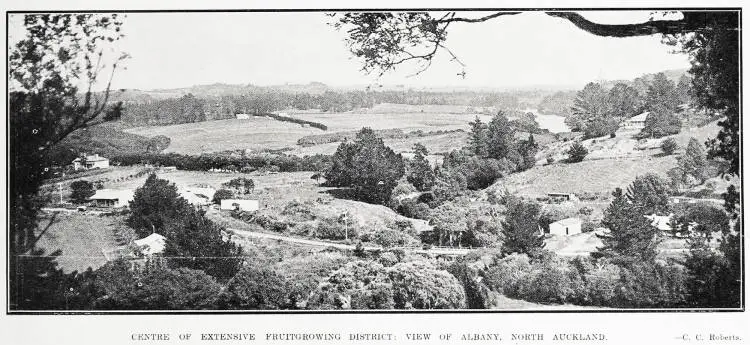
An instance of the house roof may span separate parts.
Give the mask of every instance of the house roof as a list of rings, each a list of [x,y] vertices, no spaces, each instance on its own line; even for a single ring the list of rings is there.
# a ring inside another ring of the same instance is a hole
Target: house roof
[[[88,199],[93,200],[132,200],[135,193],[131,190],[126,190],[104,189],[100,189],[102,190],[97,190],[95,194]]]
[[[87,155],[86,157],[86,161],[89,162],[106,161],[110,160],[109,159],[98,155],[98,154],[94,155]],[[81,158],[79,157],[75,159],[74,158],[73,162],[80,162],[81,160]]]
[[[632,117],[626,120],[626,121],[631,122],[645,122],[646,119],[649,113],[650,112],[645,112],[638,115]]]
[[[563,226],[570,226],[574,225],[579,224],[581,223],[581,219],[572,217],[573,218],[569,218],[563,219],[553,223],[551,224],[557,224]]]
[[[156,233],[152,233],[152,234],[142,239],[136,240],[134,242],[138,247],[142,247],[141,252],[146,255],[150,255],[160,253],[164,251],[166,243],[166,238],[161,235]]]

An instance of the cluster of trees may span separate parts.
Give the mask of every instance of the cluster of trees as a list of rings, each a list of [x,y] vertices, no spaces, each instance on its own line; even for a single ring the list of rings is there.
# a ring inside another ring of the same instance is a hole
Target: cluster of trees
[[[326,112],[342,112],[362,108],[370,108],[377,104],[388,103],[417,105],[438,104],[497,107],[504,109],[514,109],[518,107],[518,97],[509,93],[456,92],[399,91],[333,91],[327,90],[322,93],[297,92],[262,89],[253,89],[241,94],[229,94],[218,96],[203,95],[199,96],[189,93],[178,98],[156,99],[145,100],[122,96],[125,100],[118,118],[127,123],[157,125],[198,122],[202,121],[234,118],[236,113],[266,114],[291,108],[301,110],[317,109]],[[303,122],[325,130],[324,125],[308,122]],[[284,121],[297,120],[290,118],[276,118]]]
[[[175,185],[152,174],[147,179],[143,187],[136,189],[133,200],[130,204],[130,214],[126,221],[127,225],[133,228],[139,237],[144,237],[152,233],[157,233],[166,237],[166,245],[163,256],[170,267],[183,267],[203,271],[220,280],[226,280],[232,277],[242,265],[242,249],[223,235],[224,229],[205,217],[204,211],[196,209],[180,196]]]
[[[566,124],[574,131],[584,132],[586,138],[596,137],[613,134],[618,128],[620,122],[643,112],[649,112],[642,135],[650,137],[659,137],[679,132],[681,124],[680,119],[677,115],[679,105],[690,102],[691,84],[689,76],[683,75],[677,85],[666,77],[665,73],[657,73],[643,91],[638,89],[644,87],[635,82],[630,83],[618,82],[608,90],[599,83],[589,83],[576,94],[571,113],[566,119]]]
[[[354,141],[340,144],[332,158],[332,164],[325,172],[326,184],[335,187],[350,187],[355,198],[372,203],[384,204],[390,200],[391,194],[398,181],[405,173],[404,161],[400,154],[396,154],[393,150],[385,146],[382,138],[378,137],[371,128],[363,128],[356,136]]]
[[[317,155],[300,157],[292,155],[280,154],[244,154],[240,156],[218,153],[214,154],[188,155],[173,153],[164,154],[148,153],[142,154],[125,154],[112,157],[111,162],[125,166],[148,164],[163,166],[173,166],[181,170],[204,171],[215,169],[231,171],[251,172],[260,169],[264,169],[288,172],[295,171],[322,171],[331,164],[331,155]]]

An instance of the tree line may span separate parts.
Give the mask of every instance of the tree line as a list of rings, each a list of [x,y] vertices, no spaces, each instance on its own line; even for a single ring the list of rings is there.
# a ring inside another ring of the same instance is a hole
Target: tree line
[[[117,116],[125,123],[140,125],[160,125],[197,122],[209,120],[230,119],[239,113],[254,114],[266,114],[290,109],[303,110],[315,109],[325,112],[342,112],[365,108],[372,108],[375,104],[388,103],[418,105],[434,104],[443,105],[458,105],[492,107],[504,109],[517,109],[520,105],[517,96],[510,93],[496,92],[492,93],[474,92],[388,91],[326,91],[320,94],[266,90],[254,90],[241,95],[199,96],[189,93],[180,97],[163,99],[128,99],[126,95],[121,97],[123,105],[121,111]]]

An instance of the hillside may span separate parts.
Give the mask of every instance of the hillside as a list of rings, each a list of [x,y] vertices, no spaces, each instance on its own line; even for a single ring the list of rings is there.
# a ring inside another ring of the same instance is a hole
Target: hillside
[[[80,129],[72,133],[57,145],[50,157],[55,158],[57,164],[68,164],[80,153],[99,154],[106,157],[110,157],[121,154],[130,154],[147,152],[151,143],[151,139],[147,137],[123,131],[121,125],[117,123],[105,123],[98,125]]]
[[[620,133],[614,138],[604,137],[588,139],[580,142],[590,151],[583,162],[570,164],[562,162],[567,156],[566,152],[574,141],[552,143],[539,152],[537,166],[526,171],[511,175],[498,181],[490,188],[496,190],[504,190],[525,195],[544,195],[551,192],[590,193],[606,196],[617,187],[625,187],[639,175],[654,173],[665,177],[668,170],[676,166],[677,158],[682,151],[678,150],[675,155],[663,156],[659,146],[661,141],[669,137],[639,142],[631,137],[632,133]],[[685,129],[680,133],[672,136],[681,148],[685,147],[691,138],[695,138],[701,143],[715,136],[719,129],[715,121],[705,126],[697,128]],[[547,164],[545,159],[550,156],[555,159],[555,163]]]

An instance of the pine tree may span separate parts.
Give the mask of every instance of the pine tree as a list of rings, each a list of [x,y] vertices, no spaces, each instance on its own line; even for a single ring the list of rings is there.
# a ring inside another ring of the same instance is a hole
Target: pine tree
[[[505,219],[502,223],[503,245],[503,250],[507,253],[522,253],[534,255],[545,246],[544,239],[538,224],[541,211],[540,205],[533,201],[528,201],[514,198],[509,201]]]
[[[471,128],[469,139],[469,148],[471,152],[475,155],[480,157],[484,157],[487,155],[486,138],[486,125],[476,116],[474,121],[470,122]]]
[[[407,181],[410,183],[420,191],[427,191],[434,185],[436,177],[426,157],[428,153],[427,149],[420,142],[414,145],[415,156],[409,163],[409,172],[407,176]]]
[[[627,189],[626,196],[629,202],[639,206],[645,215],[657,214],[660,215],[665,215],[669,213],[669,201],[670,189],[666,181],[657,175],[650,173],[649,174],[638,176]]]
[[[175,220],[190,207],[186,200],[180,196],[175,185],[167,180],[159,179],[155,174],[151,174],[147,179],[143,187],[136,189],[133,200],[130,205],[131,215],[126,221],[129,226],[135,229],[140,236],[145,236],[154,232],[162,232],[165,226]]]
[[[610,232],[598,236],[604,244],[592,255],[596,257],[607,257],[618,263],[628,264],[640,261],[652,261],[657,255],[656,247],[658,243],[657,235],[659,230],[651,225],[651,221],[645,217],[644,209],[640,204],[631,202],[621,189],[617,188],[612,194],[614,199],[605,211],[602,223]]]
[[[691,138],[684,154],[678,159],[677,166],[682,174],[683,180],[682,182],[692,186],[693,185],[699,185],[705,182],[708,177],[707,169],[708,165],[705,148],[695,138]]]

